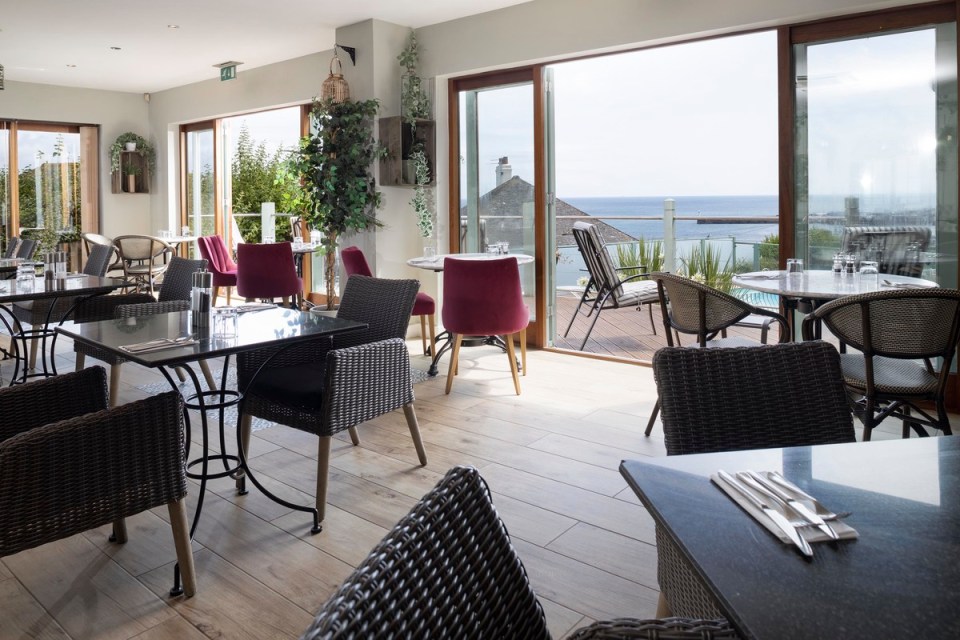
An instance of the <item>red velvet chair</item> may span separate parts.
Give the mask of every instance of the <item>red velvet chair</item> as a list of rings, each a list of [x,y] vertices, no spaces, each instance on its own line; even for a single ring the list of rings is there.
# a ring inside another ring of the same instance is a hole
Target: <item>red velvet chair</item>
[[[427,354],[427,321],[429,324],[430,355],[435,354],[435,310],[436,304],[434,299],[426,293],[418,292],[411,315],[420,317],[422,342],[424,354]],[[347,276],[356,275],[373,276],[368,264],[361,250],[356,245],[342,249],[341,254],[341,259]]]
[[[265,299],[282,298],[285,306],[289,304],[290,298],[296,296],[302,289],[302,280],[296,274],[291,243],[283,242],[280,243],[258,244],[239,243],[237,253],[237,294],[247,299]]]
[[[223,239],[218,235],[198,237],[197,241],[201,257],[207,260],[209,269],[213,275],[213,299],[215,304],[219,294],[220,287],[226,287],[226,299],[229,306],[231,288],[237,286],[237,265],[232,259]]]
[[[454,376],[457,372],[457,364],[463,336],[502,336],[505,341],[516,393],[521,394],[512,335],[519,332],[523,375],[527,373],[526,352],[526,328],[529,323],[529,311],[523,301],[517,258],[508,257],[499,259],[465,259],[446,257],[444,263],[444,274],[442,319],[444,327],[451,335],[453,346],[445,393],[450,393]]]

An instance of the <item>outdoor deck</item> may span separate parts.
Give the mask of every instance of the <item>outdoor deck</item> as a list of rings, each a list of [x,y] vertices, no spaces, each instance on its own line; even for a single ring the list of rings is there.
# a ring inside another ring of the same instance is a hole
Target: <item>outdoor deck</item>
[[[583,352],[650,362],[655,351],[667,345],[663,327],[660,305],[653,305],[653,321],[656,326],[656,336],[653,332],[647,307],[639,311],[635,308],[607,309],[602,312],[584,348]],[[574,323],[567,337],[561,337],[576,309],[579,296],[567,291],[557,293],[557,336],[553,346],[562,349],[578,350],[592,319],[582,313]],[[742,336],[760,341],[760,329],[733,327],[728,332],[728,336]],[[770,331],[767,342],[777,342],[779,334],[775,324]],[[683,345],[690,344],[694,337],[683,335],[681,339]]]

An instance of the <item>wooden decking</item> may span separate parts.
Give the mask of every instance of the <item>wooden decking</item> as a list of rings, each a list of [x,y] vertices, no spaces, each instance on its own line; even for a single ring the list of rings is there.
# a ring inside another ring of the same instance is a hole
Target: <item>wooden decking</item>
[[[602,310],[583,352],[647,362],[651,361],[654,351],[667,345],[660,306],[652,305],[653,323],[656,328],[656,335],[650,321],[650,307],[645,306],[639,311],[635,308],[608,309]],[[554,346],[561,349],[578,350],[593,318],[588,318],[583,311],[574,322],[567,337],[563,335],[577,306],[579,297],[569,292],[557,292],[557,333]],[[760,341],[760,329],[733,327],[728,332],[728,336],[742,336]],[[773,324],[767,342],[776,342],[778,338],[778,325]],[[682,336],[681,340],[684,345],[691,343],[692,336]]]

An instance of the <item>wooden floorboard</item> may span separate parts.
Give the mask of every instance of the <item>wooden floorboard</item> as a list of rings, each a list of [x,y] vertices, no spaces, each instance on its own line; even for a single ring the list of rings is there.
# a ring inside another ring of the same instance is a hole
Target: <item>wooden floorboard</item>
[[[256,490],[238,497],[229,478],[211,482],[193,545],[199,590],[194,598],[169,597],[175,558],[166,507],[128,518],[129,542],[121,546],[108,542],[109,525],[0,560],[0,638],[93,638],[162,640],[168,638],[296,638],[307,626],[316,610],[398,519],[455,464],[471,464],[480,468],[544,607],[551,632],[557,639],[589,621],[623,616],[648,617],[654,615],[657,593],[653,522],[616,470],[621,458],[665,455],[659,426],[650,439],[641,434],[657,396],[650,367],[537,351],[531,352],[522,395],[515,396],[506,358],[495,348],[466,349],[452,394],[444,395],[444,375],[415,386],[418,414],[429,463],[420,467],[402,411],[388,414],[359,427],[361,444],[355,448],[345,435],[334,439],[325,527],[319,535],[309,534],[309,516],[272,503]],[[295,503],[310,503],[315,489],[317,438],[285,427],[272,427],[255,433],[250,462],[265,485]],[[616,355],[650,356],[659,339],[651,334],[647,313],[628,310],[604,311],[590,342]],[[145,397],[138,385],[162,380],[157,374],[129,363],[124,366],[121,400]],[[72,345],[61,340],[59,366],[72,370]],[[898,437],[897,428],[881,426],[874,437]],[[189,510],[194,510],[199,486],[190,481]],[[427,368],[426,357],[413,355],[414,367]],[[0,371],[8,377],[12,366],[4,361]],[[411,352],[419,353],[419,341],[410,341]]]

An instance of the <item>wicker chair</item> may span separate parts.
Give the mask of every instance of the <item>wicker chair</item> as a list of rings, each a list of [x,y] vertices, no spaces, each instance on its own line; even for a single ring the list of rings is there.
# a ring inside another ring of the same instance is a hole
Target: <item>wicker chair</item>
[[[655,283],[644,280],[647,276],[643,273],[625,278],[621,278],[608,253],[597,225],[577,221],[573,226],[572,232],[590,277],[586,287],[563,335],[566,337],[583,308],[586,308],[586,317],[594,316],[578,350],[583,350],[602,311],[609,308],[635,307],[639,310],[643,305],[647,305],[653,334],[657,334],[651,306],[659,301]],[[641,272],[647,267],[641,266]]]
[[[114,242],[123,266],[125,279],[147,289],[150,294],[154,294],[154,288],[157,278],[167,270],[169,257],[175,255],[175,248],[165,241],[157,237],[141,235],[123,235],[115,238]]]
[[[657,286],[668,346],[675,347],[673,333],[677,335],[677,346],[679,346],[679,333],[694,334],[698,342],[691,347],[706,348],[754,346],[759,343],[749,339],[738,337],[726,338],[726,329],[746,321],[747,326],[756,326],[756,319],[766,319],[766,323],[761,322],[761,344],[766,343],[769,322],[776,321],[780,327],[779,342],[785,342],[788,338],[789,328],[785,318],[778,313],[752,305],[718,290],[685,277],[659,272],[650,276]],[[650,436],[661,406],[659,400],[655,405],[645,431],[646,436]]]
[[[6,247],[1,257],[4,259],[14,258],[19,247],[20,239],[18,236],[13,236],[9,238],[8,237]]]
[[[351,638],[550,638],[544,613],[507,531],[491,501],[490,489],[474,467],[456,466],[404,516],[325,603],[302,638],[308,640]],[[721,620],[694,626],[698,632],[678,635],[655,635],[658,630],[691,628],[688,621],[643,621],[624,619],[595,624],[578,632],[575,638],[730,638],[729,628]]]
[[[157,300],[148,294],[139,293],[105,296],[92,299],[75,313],[77,322],[84,322],[124,317],[132,317],[189,310],[189,299],[192,286],[192,274],[207,267],[207,261],[186,259],[175,256],[170,260]],[[126,360],[112,352],[75,341],[76,364],[74,368],[78,371],[84,368],[86,357],[92,357],[110,365],[110,406],[117,405],[121,367]],[[211,389],[216,386],[206,361],[201,360],[199,365]]]
[[[105,246],[110,248],[111,252],[111,256],[109,264],[105,272],[109,277],[123,277],[123,265],[116,247],[110,238],[100,234],[86,232],[81,234],[81,238],[86,252],[88,256],[92,254],[95,246]]]
[[[21,238],[17,250],[16,257],[26,260],[31,260],[33,257],[37,247],[37,241],[32,239],[25,238]]]
[[[354,275],[349,278],[343,293],[337,317],[367,323],[368,329],[338,335],[331,341],[314,341],[288,348],[268,349],[240,353],[237,357],[238,389],[245,390],[242,406],[241,439],[246,453],[253,416],[319,435],[316,503],[313,532],[320,532],[325,509],[328,471],[332,435],[349,429],[353,445],[360,444],[356,426],[402,406],[421,466],[427,463],[416,416],[410,369],[410,357],[404,340],[419,282],[415,280],[390,280]]]
[[[889,416],[903,421],[902,437],[908,437],[910,428],[922,435],[927,435],[922,425],[935,427],[948,436],[952,433],[945,406],[945,395],[951,362],[960,340],[960,290],[932,288],[919,290],[895,290],[848,296],[822,305],[803,320],[802,329],[805,339],[814,335],[816,322],[821,322],[843,343],[861,352],[840,354],[840,358],[845,384],[855,403],[855,412],[864,424],[863,439],[870,440],[873,428]],[[920,406],[920,402],[934,402],[937,416],[933,417]],[[942,358],[939,373],[934,368],[932,362],[936,358]]]
[[[674,455],[736,450],[851,442],[855,440],[852,417],[846,398],[838,353],[831,344],[816,341],[809,342],[716,349],[662,348],[653,357],[653,370],[659,393],[667,454]],[[708,618],[718,617],[722,614],[672,542],[657,527],[658,577],[662,597],[675,615]]]
[[[183,405],[179,393],[165,393],[113,409],[107,409],[105,370],[98,367],[0,390],[0,556],[5,556],[113,522],[113,541],[126,542],[124,518],[161,505],[168,507],[178,560],[186,595],[195,594],[195,573],[187,525],[184,450]]]

